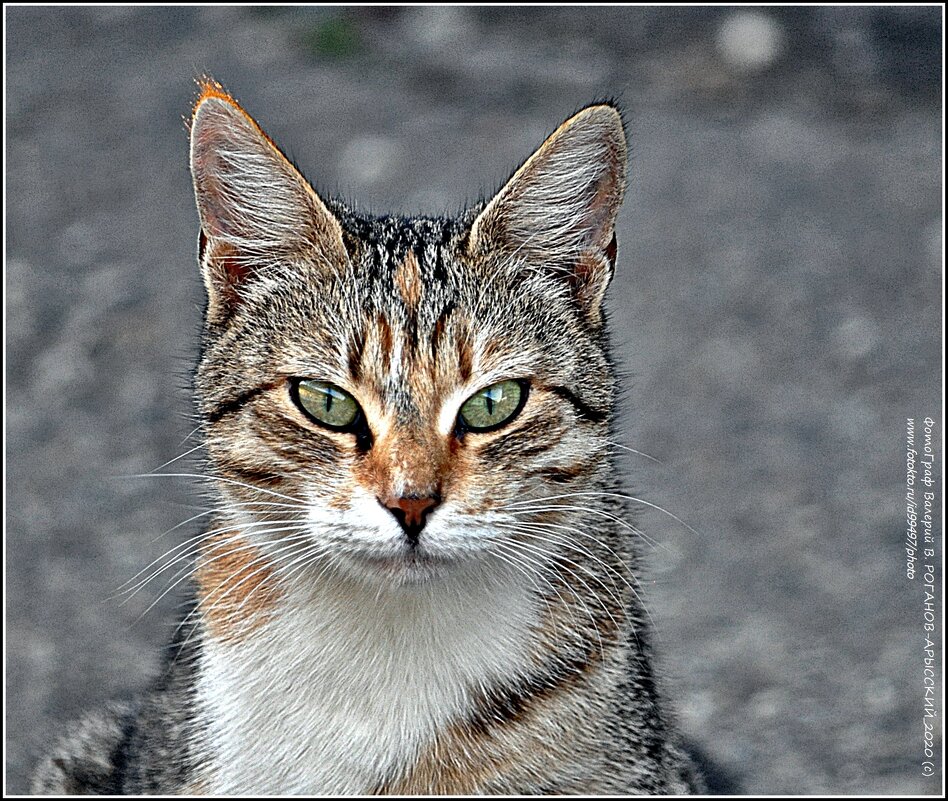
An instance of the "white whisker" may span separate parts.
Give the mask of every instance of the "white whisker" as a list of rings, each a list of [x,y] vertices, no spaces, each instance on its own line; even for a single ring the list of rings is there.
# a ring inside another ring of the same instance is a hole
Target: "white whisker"
[[[699,532],[675,515],[662,507],[632,495],[624,493],[597,491],[582,491],[569,493],[545,496],[537,500],[545,501],[566,498],[583,496],[614,497],[632,501],[654,509],[667,515],[697,536],[703,536]],[[512,502],[507,506],[513,506],[532,503],[531,498],[521,501]]]
[[[150,472],[154,473],[179,460],[204,447],[204,443],[201,443],[196,446],[155,468]]]
[[[147,473],[145,474],[135,474],[124,477],[127,478],[154,478],[159,477],[192,478],[207,481],[220,482],[237,486],[257,492],[263,493],[277,497],[300,504],[306,503],[301,499],[292,497],[270,490],[227,478],[219,476],[184,473]]]
[[[642,457],[661,465],[665,464],[660,460],[642,451],[634,449],[628,446],[609,440],[605,440],[609,445]]]

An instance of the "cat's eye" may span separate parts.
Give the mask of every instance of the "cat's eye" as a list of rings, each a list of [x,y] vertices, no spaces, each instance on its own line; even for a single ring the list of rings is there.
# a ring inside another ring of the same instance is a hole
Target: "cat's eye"
[[[303,379],[292,382],[290,395],[305,414],[322,425],[335,430],[350,430],[361,418],[361,410],[356,400],[348,393],[331,383],[314,380]]]
[[[493,430],[509,422],[522,410],[527,398],[527,383],[515,380],[505,380],[480,390],[465,401],[459,412],[459,421],[466,430],[481,432]]]

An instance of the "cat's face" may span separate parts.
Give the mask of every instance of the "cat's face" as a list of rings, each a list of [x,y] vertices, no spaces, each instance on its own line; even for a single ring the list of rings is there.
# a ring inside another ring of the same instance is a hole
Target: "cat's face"
[[[208,85],[196,107],[192,127],[192,168],[202,225],[201,264],[209,297],[205,342],[196,382],[211,466],[227,505],[247,535],[298,564],[331,564],[359,577],[407,583],[442,575],[477,560],[511,561],[517,529],[552,534],[527,546],[536,561],[555,555],[557,511],[542,502],[599,485],[608,472],[608,422],[613,403],[613,375],[605,350],[601,304],[615,254],[613,226],[624,183],[625,146],[621,123],[612,107],[595,105],[564,124],[490,202],[457,219],[360,219],[339,203],[323,201],[242,110],[217,87]]]

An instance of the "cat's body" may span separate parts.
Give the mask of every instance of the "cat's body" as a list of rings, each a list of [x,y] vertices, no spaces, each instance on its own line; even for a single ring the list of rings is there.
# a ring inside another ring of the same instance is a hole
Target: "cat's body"
[[[609,105],[590,106],[563,125],[492,200],[454,219],[362,218],[316,194],[248,116],[217,86],[206,83],[192,120],[192,169],[202,222],[201,261],[209,297],[204,344],[196,380],[199,413],[219,505],[199,544],[193,599],[159,683],[133,706],[111,708],[70,734],[42,766],[33,787],[42,792],[347,793],[689,793],[697,782],[661,707],[652,673],[645,616],[635,586],[634,536],[612,468],[610,427],[615,385],[600,306],[615,258],[614,220],[624,187],[625,140],[618,114]]]

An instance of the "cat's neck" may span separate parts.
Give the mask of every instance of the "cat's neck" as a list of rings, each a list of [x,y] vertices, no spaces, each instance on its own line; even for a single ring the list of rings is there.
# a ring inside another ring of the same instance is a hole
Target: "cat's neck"
[[[297,792],[364,793],[404,772],[452,721],[465,716],[479,687],[528,671],[540,613],[525,577],[493,567],[490,571],[473,569],[443,581],[402,588],[375,586],[329,571],[310,584],[297,580],[287,586],[263,622],[240,638],[217,638],[208,631],[204,645],[198,694],[216,764],[207,777],[215,792]]]

